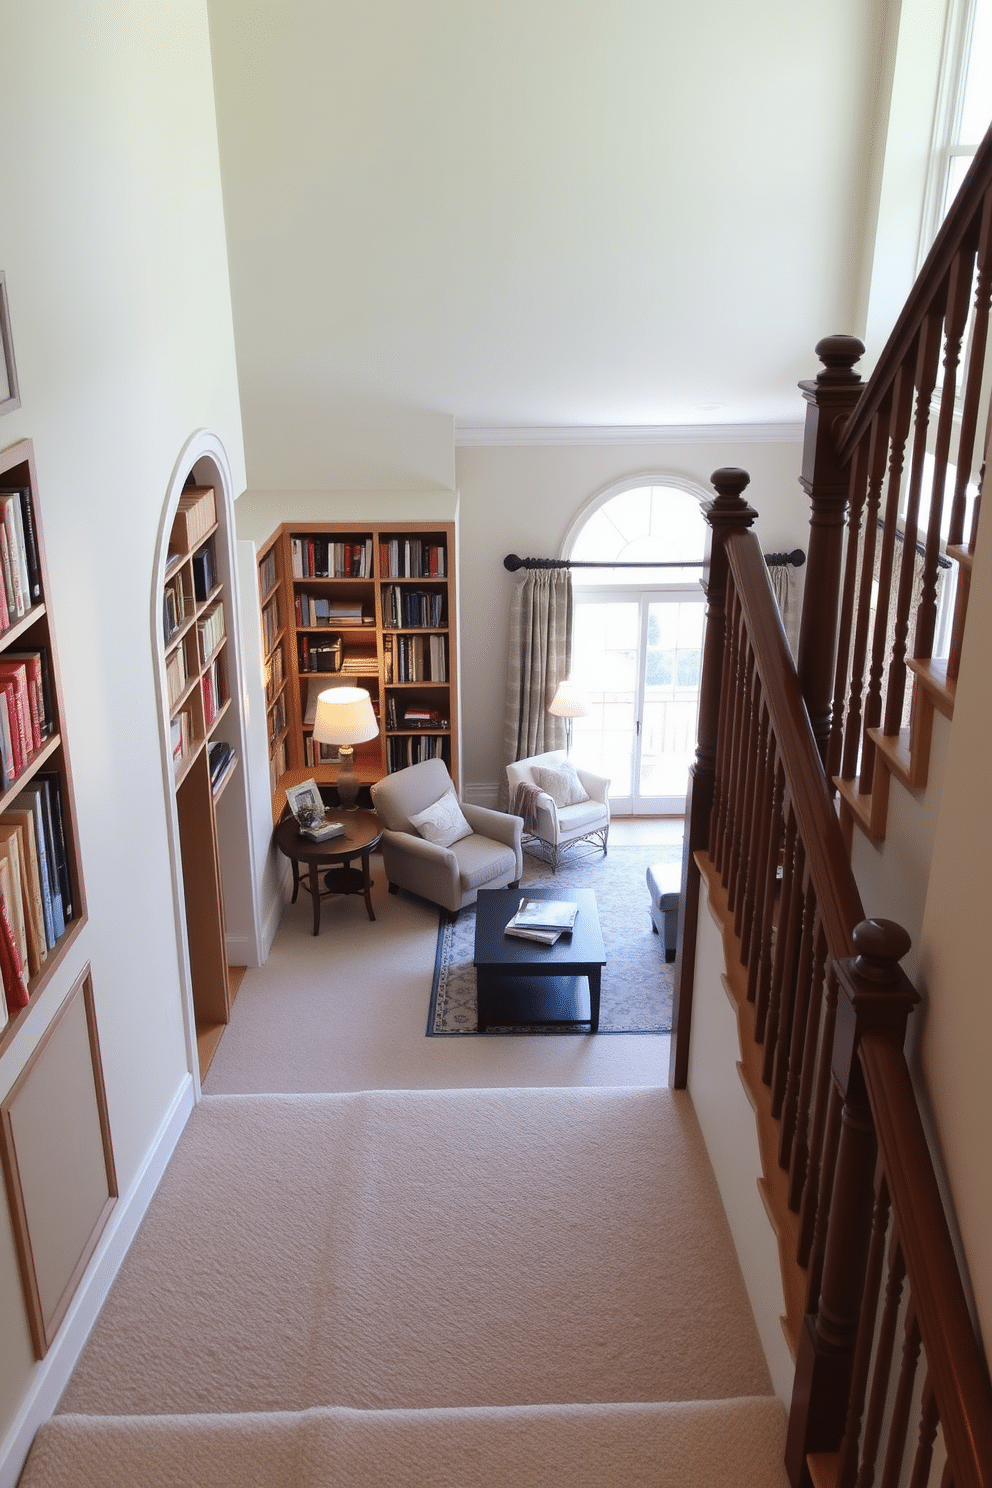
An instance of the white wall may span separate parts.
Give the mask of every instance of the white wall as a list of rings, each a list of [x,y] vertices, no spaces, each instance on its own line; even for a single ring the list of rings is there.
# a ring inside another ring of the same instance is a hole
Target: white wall
[[[921,941],[919,987],[924,993],[922,1061],[940,1144],[968,1266],[987,1357],[992,1358],[992,1175],[989,1158],[992,1147],[992,999],[990,995],[989,938],[992,898],[988,858],[992,834],[992,794],[988,766],[989,740],[992,736],[992,698],[987,677],[992,648],[992,545],[988,512],[979,539],[957,695]]]
[[[0,264],[6,272],[22,407],[0,421],[3,446],[29,435],[34,442],[89,921],[65,965],[0,1061],[0,1090],[6,1091],[83,964],[90,961],[123,1211],[163,1124],[188,1080],[168,852],[151,628],[154,548],[161,510],[179,450],[197,427],[213,429],[225,448],[240,490],[244,472],[205,3],[200,0],[107,0],[82,6],[34,0],[3,6],[4,87],[0,90],[0,201]],[[18,1427],[30,1426],[30,1402],[46,1371],[33,1365],[10,1251],[0,1238],[0,1439],[27,1403]]]
[[[465,447],[457,450],[460,526],[460,632],[463,788],[468,798],[489,802],[503,774],[502,750],[510,607],[515,577],[503,567],[503,557],[512,552],[521,556],[556,557],[562,541],[574,518],[607,486],[643,472],[653,475],[678,474],[712,493],[709,477],[716,468],[732,464],[747,469],[753,477],[745,495],[760,514],[754,529],[766,551],[808,546],[808,502],[799,485],[801,427],[794,441],[705,443],[597,444]],[[797,392],[797,418],[805,409]]]

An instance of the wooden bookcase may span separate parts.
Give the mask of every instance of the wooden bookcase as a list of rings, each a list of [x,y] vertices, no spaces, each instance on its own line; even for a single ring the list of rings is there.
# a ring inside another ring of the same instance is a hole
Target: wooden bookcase
[[[231,750],[223,770],[211,769],[211,749],[227,749],[219,735],[230,706],[227,647],[230,622],[229,603],[220,579],[215,492],[209,487],[189,487],[183,492],[172,528],[163,591],[163,630],[166,683],[185,898],[187,933],[201,1075],[206,1069],[230,1015],[231,999],[215,806],[237,765],[237,755]]]
[[[436,752],[458,782],[457,637],[454,524],[443,523],[283,524],[265,543],[258,556],[273,814],[277,820],[285,804],[284,785],[311,776],[331,785],[338,775],[333,750],[313,744],[310,727],[317,692],[336,685],[359,686],[369,691],[380,725],[378,737],[355,748],[354,771],[363,785]]]
[[[33,520],[37,573],[24,600],[24,614],[11,618],[0,636],[0,661],[19,654],[37,652],[47,657],[48,684],[43,703],[48,722],[42,725],[40,746],[26,749],[23,767],[14,779],[0,781],[0,820],[14,807],[15,799],[31,784],[45,782],[50,800],[57,795],[62,829],[52,837],[56,850],[55,875],[48,888],[60,887],[64,927],[33,972],[26,968],[27,990],[31,1004],[52,976],[87,919],[76,827],[76,812],[68,752],[65,742],[60,699],[61,690],[55,633],[52,623],[40,495],[31,440],[24,440],[0,452],[0,492],[27,491]],[[0,1050],[7,1046],[27,1010],[11,1008],[6,1020],[0,1008]]]

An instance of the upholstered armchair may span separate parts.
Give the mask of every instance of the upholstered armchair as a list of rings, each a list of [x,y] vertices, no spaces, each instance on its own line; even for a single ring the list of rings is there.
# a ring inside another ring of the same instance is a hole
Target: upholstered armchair
[[[524,838],[537,844],[555,872],[564,854],[582,842],[601,845],[606,856],[610,820],[609,779],[584,769],[572,766],[565,751],[552,751],[507,765],[510,810],[524,819]]]
[[[479,888],[516,887],[522,874],[522,822],[519,817],[458,801],[448,772],[442,760],[430,759],[386,776],[371,787],[372,804],[383,825],[381,851],[391,894],[403,888],[446,908],[453,918],[462,907],[475,901]]]

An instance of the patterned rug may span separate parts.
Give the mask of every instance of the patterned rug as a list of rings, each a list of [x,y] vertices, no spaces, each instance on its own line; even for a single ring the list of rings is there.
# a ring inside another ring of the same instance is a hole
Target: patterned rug
[[[581,886],[591,888],[595,894],[607,958],[602,977],[599,1033],[667,1033],[671,1030],[674,964],[666,962],[661,938],[653,932],[650,916],[650,898],[645,878],[647,867],[656,862],[681,862],[681,845],[611,847],[605,859],[601,851],[566,860],[553,876],[549,865],[525,850],[522,885]],[[427,1036],[477,1035],[476,975],[474,965],[475,907],[470,906],[462,910],[453,925],[442,910],[427,1030]],[[535,1035],[548,1034],[589,1036],[581,1023],[574,1028],[559,1026],[487,1027],[485,1034]]]

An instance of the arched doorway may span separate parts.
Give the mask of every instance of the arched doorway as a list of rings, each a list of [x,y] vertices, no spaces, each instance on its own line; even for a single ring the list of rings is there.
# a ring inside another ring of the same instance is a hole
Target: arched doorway
[[[563,555],[583,565],[573,569],[574,614],[572,674],[589,699],[590,714],[574,721],[575,756],[611,778],[611,804],[616,814],[675,815],[684,811],[688,771],[695,747],[704,604],[700,581],[710,533],[699,504],[709,498],[709,492],[675,476],[642,476],[602,492],[578,517],[564,544]]]

